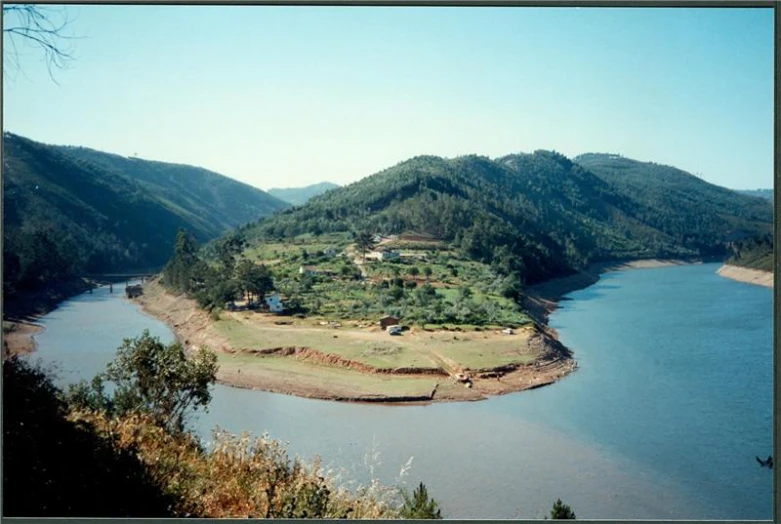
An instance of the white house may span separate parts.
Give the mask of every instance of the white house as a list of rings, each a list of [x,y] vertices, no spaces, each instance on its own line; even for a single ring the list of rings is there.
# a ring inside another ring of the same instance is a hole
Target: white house
[[[282,312],[284,308],[279,294],[275,293],[276,294],[270,295],[265,297],[265,302],[270,312],[279,313],[277,312]]]
[[[309,275],[313,275],[317,274],[317,271],[315,266],[300,266],[299,270],[299,274]]]
[[[329,256],[327,257],[332,257],[336,256],[337,252],[338,251],[334,248],[330,247],[323,251],[324,255]]]

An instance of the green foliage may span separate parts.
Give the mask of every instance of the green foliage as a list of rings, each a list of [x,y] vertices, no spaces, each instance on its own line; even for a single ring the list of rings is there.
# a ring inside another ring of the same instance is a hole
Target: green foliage
[[[367,229],[356,234],[355,241],[356,246],[365,261],[365,256],[366,252],[370,251],[374,248],[376,244],[374,241],[373,236]]]
[[[441,511],[437,502],[428,495],[427,489],[422,481],[414,491],[411,497],[404,489],[402,492],[404,503],[400,516],[405,519],[442,519]]]
[[[114,416],[121,416],[135,412],[148,413],[158,425],[172,431],[180,431],[184,429],[185,418],[191,410],[207,407],[211,399],[210,387],[216,381],[217,359],[216,354],[202,349],[188,359],[181,344],[177,342],[166,345],[147,331],[135,339],[125,339],[118,350],[115,360],[108,364],[106,372],[96,377],[89,387],[84,381],[69,390],[69,401],[78,408],[104,411]],[[103,382],[111,382],[114,392],[107,396]]]
[[[236,280],[239,288],[246,296],[247,301],[249,304],[253,295],[259,298],[263,297],[274,288],[274,283],[269,269],[263,264],[258,265],[247,259],[241,260],[236,268]]]
[[[211,449],[207,451],[193,434],[163,427],[151,413],[114,414],[76,401],[73,395],[65,395],[53,385],[48,373],[16,357],[3,362],[3,393],[14,401],[5,403],[3,413],[3,515],[15,517],[98,517],[153,518],[176,517],[227,518],[397,518],[401,505],[391,487],[374,484],[356,493],[337,487],[333,479],[323,473],[318,459],[311,464],[290,458],[281,443],[264,437],[251,439],[248,435],[237,436],[216,431]]]
[[[730,264],[759,270],[770,271],[774,271],[773,240],[772,235],[768,234],[761,237],[753,237],[737,241],[730,245],[731,257],[726,261]]]
[[[184,227],[202,240],[213,239],[230,229],[288,206],[255,188],[199,168],[127,158],[86,149],[45,145],[10,133],[3,133],[3,276],[5,294],[42,289],[74,275],[122,272],[147,272],[161,268],[170,255],[177,230]]]
[[[576,519],[576,515],[568,505],[563,503],[561,499],[557,499],[552,508],[550,514],[551,519]]]
[[[430,156],[416,157],[354,183],[313,198],[304,206],[264,219],[245,231],[254,242],[293,238],[317,230],[329,233],[359,230],[387,235],[414,232],[438,238],[470,259],[492,264],[499,275],[516,277],[524,286],[573,272],[590,263],[615,259],[726,255],[726,244],[736,234],[759,234],[771,231],[773,210],[770,203],[706,183],[680,170],[600,155],[578,157],[577,163],[555,152],[539,151],[532,154],[511,155],[494,160],[474,155],[449,160]],[[452,268],[452,276],[458,278],[458,269]],[[508,289],[507,295],[517,295],[516,290]]]
[[[15,356],[3,362],[3,388],[6,399],[3,408],[3,515],[7,517],[175,517],[170,508],[174,501],[162,493],[132,447],[121,449],[113,438],[99,434],[91,423],[68,420],[69,406],[64,400],[62,392],[52,384],[48,372]]]

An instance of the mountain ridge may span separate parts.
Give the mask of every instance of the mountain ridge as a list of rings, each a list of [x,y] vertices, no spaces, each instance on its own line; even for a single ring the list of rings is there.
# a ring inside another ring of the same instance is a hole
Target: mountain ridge
[[[240,225],[290,206],[260,190],[201,168],[132,159],[84,148],[48,145],[8,132],[3,133],[3,185],[4,293],[12,292],[15,288],[32,289],[80,274],[140,270],[162,267],[170,256],[176,232],[181,228],[187,229],[204,241],[212,239]],[[166,183],[174,179],[178,184]]]
[[[256,240],[288,238],[301,234],[368,229],[379,234],[396,234],[408,231],[427,233],[452,243],[473,258],[504,267],[505,272],[525,275],[527,283],[537,282],[579,270],[592,262],[630,258],[727,256],[726,243],[732,239],[764,233],[772,228],[772,208],[766,203],[708,183],[677,168],[636,161],[615,155],[596,155],[572,160],[554,151],[539,150],[532,153],[511,154],[493,159],[475,154],[448,159],[431,155],[416,156],[365,178],[311,199],[306,205],[287,210],[245,228],[248,236]],[[631,169],[627,180],[617,179],[613,172],[628,162]],[[693,206],[704,215],[687,210]]]

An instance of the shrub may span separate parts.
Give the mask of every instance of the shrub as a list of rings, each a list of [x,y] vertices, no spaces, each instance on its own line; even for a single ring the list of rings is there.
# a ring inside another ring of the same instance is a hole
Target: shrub
[[[210,386],[216,381],[217,359],[215,354],[203,349],[188,360],[181,343],[176,342],[165,346],[157,337],[152,337],[146,329],[141,336],[134,339],[125,339],[118,350],[115,360],[108,364],[106,372],[96,377],[88,387],[85,381],[69,389],[69,401],[77,408],[94,410],[99,408],[111,415],[121,415],[133,412],[148,412],[159,426],[174,431],[183,431],[185,418],[191,410],[207,407],[211,399]],[[110,397],[104,392],[103,381],[113,382],[114,390]]]
[[[576,515],[568,505],[563,503],[561,499],[557,499],[553,505],[552,509],[550,513],[551,519],[576,519]]]
[[[406,491],[402,491],[404,503],[400,514],[401,518],[410,519],[442,519],[441,512],[437,503],[434,499],[429,497],[426,486],[421,481],[419,485],[410,496]]]

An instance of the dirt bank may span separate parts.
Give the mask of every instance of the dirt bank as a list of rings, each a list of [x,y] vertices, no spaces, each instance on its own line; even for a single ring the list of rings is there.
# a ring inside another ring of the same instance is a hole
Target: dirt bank
[[[3,358],[16,355],[32,353],[36,348],[36,344],[34,336],[42,332],[44,328],[34,322],[25,320],[23,321],[9,322],[7,321],[3,323]]]
[[[772,272],[760,270],[725,264],[716,272],[721,276],[738,281],[773,288],[774,282],[774,275]]]
[[[218,323],[207,313],[199,309],[193,300],[167,293],[155,280],[144,285],[144,295],[134,300],[149,314],[166,322],[188,348],[207,347],[217,353],[220,365],[217,377],[221,384],[320,399],[359,402],[410,403],[481,400],[492,396],[544,386],[559,380],[577,368],[571,352],[545,331],[536,331],[526,338],[519,333],[514,340],[526,346],[522,350],[535,357],[524,364],[507,365],[472,370],[460,366],[457,371],[447,366],[378,368],[324,351],[317,347],[295,346],[265,346],[264,333],[270,337],[280,330],[311,337],[313,333],[327,333],[327,338],[333,340],[335,330],[329,327],[312,327],[311,323],[295,325],[276,325],[272,315],[255,314],[243,318],[240,314],[222,312],[223,319],[251,324],[260,335],[252,340],[251,347],[233,347],[214,325]],[[368,344],[386,343],[389,339],[386,333],[372,328],[338,330],[338,339],[346,343],[364,341]],[[509,339],[504,334],[461,333],[452,344],[465,343],[480,343],[485,340]],[[438,333],[413,329],[404,336],[413,345],[427,343]]]

